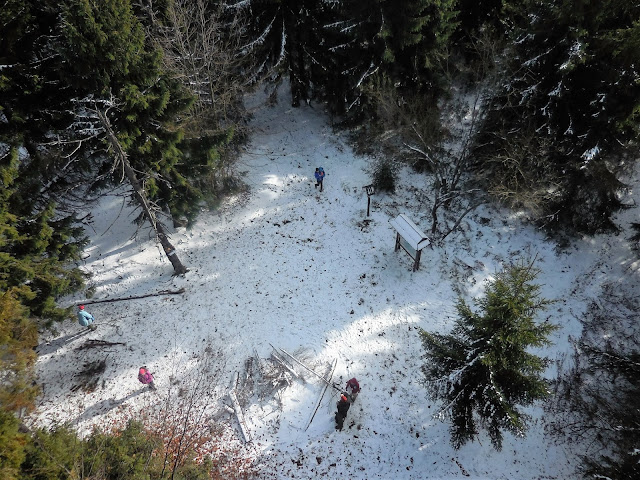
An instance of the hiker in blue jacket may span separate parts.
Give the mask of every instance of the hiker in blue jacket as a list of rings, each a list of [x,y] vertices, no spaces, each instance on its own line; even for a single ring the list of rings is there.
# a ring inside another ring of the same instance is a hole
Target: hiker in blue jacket
[[[94,316],[86,311],[84,305],[79,305],[79,309],[77,313],[78,323],[82,326],[87,327],[92,331],[96,329],[96,326],[92,324],[95,320]]]
[[[316,188],[320,185],[320,190],[322,193],[323,187],[323,182],[325,174],[323,167],[318,167],[320,168],[316,168],[315,174],[315,178],[317,182],[315,186]]]

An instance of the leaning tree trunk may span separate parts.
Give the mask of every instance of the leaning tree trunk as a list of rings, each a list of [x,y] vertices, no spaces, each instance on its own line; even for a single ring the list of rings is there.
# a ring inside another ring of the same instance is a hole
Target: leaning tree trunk
[[[181,262],[176,253],[176,249],[170,242],[161,223],[157,221],[155,214],[149,206],[145,193],[132,168],[126,155],[123,160],[123,164],[125,173],[134,190],[134,195],[141,206],[145,216],[149,221],[154,229],[159,240],[166,255],[173,267],[176,275],[184,275],[188,270]]]
[[[171,243],[161,223],[157,221],[155,213],[150,206],[145,193],[134,171],[129,162],[128,157],[118,140],[112,129],[107,116],[103,111],[98,110],[98,114],[107,134],[108,139],[113,149],[118,161],[122,163],[124,172],[128,180],[134,191],[134,195],[138,203],[143,210],[143,214],[150,223],[154,230],[167,257],[173,266],[175,275],[184,275],[188,270],[181,262],[177,255],[175,247]]]

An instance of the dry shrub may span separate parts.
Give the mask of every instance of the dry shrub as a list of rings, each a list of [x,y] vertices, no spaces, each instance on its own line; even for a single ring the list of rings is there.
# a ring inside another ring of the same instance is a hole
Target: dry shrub
[[[173,478],[176,472],[183,472],[193,466],[205,467],[211,479],[247,479],[253,477],[252,461],[242,450],[242,446],[226,437],[224,426],[219,423],[220,413],[219,390],[224,363],[223,353],[208,346],[203,352],[193,357],[187,364],[174,364],[169,386],[164,392],[160,388],[157,394],[164,396],[158,409],[150,408],[140,413],[141,420],[148,435],[158,439],[160,447],[153,453],[162,465],[161,477]]]

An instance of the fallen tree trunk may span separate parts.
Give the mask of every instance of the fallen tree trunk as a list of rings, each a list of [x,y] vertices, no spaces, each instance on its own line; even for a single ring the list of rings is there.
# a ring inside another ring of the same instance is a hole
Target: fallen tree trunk
[[[159,296],[173,294],[181,294],[185,292],[185,288],[181,288],[177,290],[164,290],[154,293],[147,294],[143,295],[124,297],[91,301],[85,302],[81,304],[88,305],[102,303],[107,303],[121,301],[138,299],[145,298],[153,296]]]
[[[109,341],[90,339],[92,340],[87,340],[84,344],[76,348],[76,350],[81,350],[91,348],[97,348],[118,345],[126,345],[126,343],[120,342],[109,342]]]

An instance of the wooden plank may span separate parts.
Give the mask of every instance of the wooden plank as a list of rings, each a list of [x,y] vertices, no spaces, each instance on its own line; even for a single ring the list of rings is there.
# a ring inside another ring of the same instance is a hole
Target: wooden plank
[[[312,414],[309,419],[307,424],[304,430],[307,430],[311,424],[316,414],[331,381],[337,364],[337,359],[334,359],[333,364],[329,373],[328,380],[327,382],[326,380],[322,389],[321,394],[317,401],[314,409]]]
[[[239,378],[239,374],[238,372],[234,372],[236,373],[232,376],[232,380],[230,386],[230,390],[236,390]]]
[[[241,408],[234,390],[230,390],[229,394],[239,425],[246,444],[252,441],[252,439],[249,431]]]

